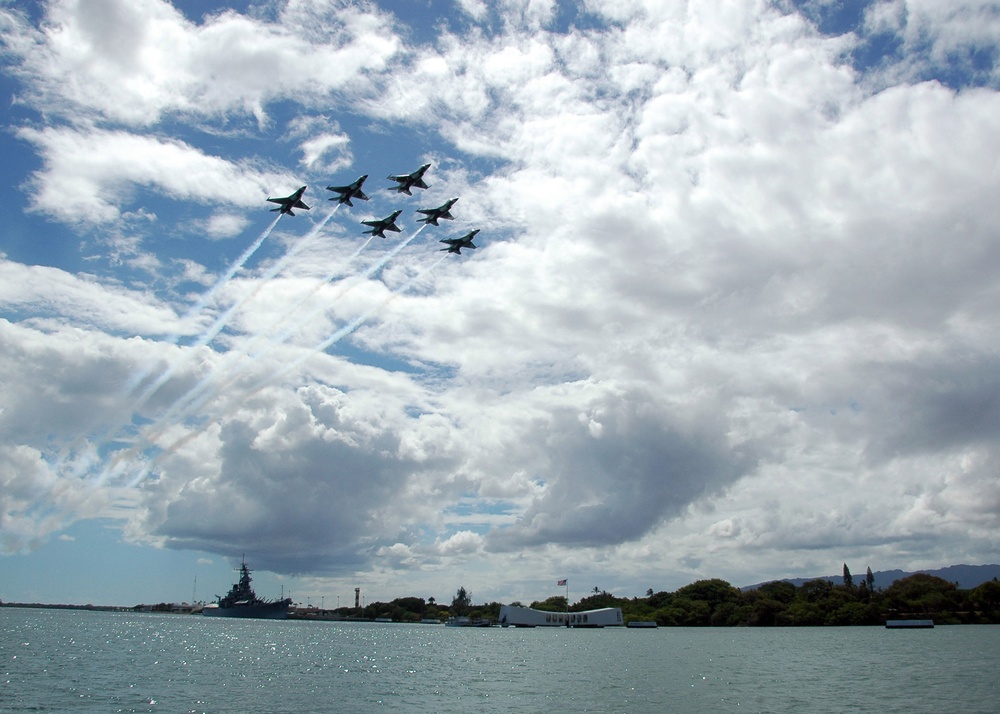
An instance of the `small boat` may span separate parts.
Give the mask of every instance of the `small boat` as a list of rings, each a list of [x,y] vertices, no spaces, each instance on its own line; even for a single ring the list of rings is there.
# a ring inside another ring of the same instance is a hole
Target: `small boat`
[[[934,621],[931,619],[901,619],[897,620],[886,620],[885,625],[885,629],[927,629],[934,628]]]
[[[233,585],[229,593],[224,597],[219,597],[216,603],[206,604],[202,611],[203,616],[266,619],[287,619],[291,598],[276,600],[265,600],[257,597],[251,586],[250,571],[244,559],[240,569],[240,580]]]
[[[627,628],[644,629],[651,629],[659,627],[656,621],[645,621],[631,620],[626,625]]]

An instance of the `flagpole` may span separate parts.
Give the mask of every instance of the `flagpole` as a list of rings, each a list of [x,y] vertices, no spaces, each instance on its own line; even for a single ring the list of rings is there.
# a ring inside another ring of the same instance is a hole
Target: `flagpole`
[[[569,608],[568,585],[568,579],[569,578],[565,579],[566,605],[566,626],[569,627]]]

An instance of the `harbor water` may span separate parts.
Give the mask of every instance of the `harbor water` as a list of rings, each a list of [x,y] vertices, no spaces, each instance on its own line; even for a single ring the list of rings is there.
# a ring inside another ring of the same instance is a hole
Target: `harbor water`
[[[996,713],[1000,699],[1000,626],[955,626],[893,632],[882,628],[689,628],[565,630],[556,629],[451,628],[438,625],[245,620],[176,615],[12,608],[0,608],[0,712],[463,712],[967,712]]]

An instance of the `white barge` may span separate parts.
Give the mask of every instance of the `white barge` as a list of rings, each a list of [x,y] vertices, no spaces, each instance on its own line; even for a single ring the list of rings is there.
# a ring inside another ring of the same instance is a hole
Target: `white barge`
[[[624,625],[623,617],[621,608],[605,608],[576,612],[552,612],[537,610],[531,608],[512,605],[503,605],[499,611],[498,623],[503,627],[563,627],[586,628],[619,627]]]

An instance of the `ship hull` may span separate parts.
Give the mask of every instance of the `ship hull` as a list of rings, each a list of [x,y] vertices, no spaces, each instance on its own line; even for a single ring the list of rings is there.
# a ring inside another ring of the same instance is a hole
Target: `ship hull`
[[[209,617],[249,618],[254,619],[287,619],[289,606],[287,600],[269,603],[237,605],[229,607],[222,607],[214,604],[208,605],[203,609],[202,614]]]

